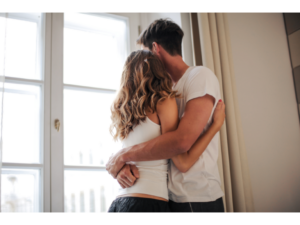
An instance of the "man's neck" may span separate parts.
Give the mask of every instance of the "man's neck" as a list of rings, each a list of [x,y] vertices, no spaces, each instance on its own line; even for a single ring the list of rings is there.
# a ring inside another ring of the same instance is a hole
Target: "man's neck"
[[[169,57],[166,59],[164,64],[165,64],[167,72],[170,74],[172,79],[173,83],[177,83],[178,81],[184,74],[189,67],[184,61],[183,61],[181,56],[177,55],[178,56],[173,56]]]

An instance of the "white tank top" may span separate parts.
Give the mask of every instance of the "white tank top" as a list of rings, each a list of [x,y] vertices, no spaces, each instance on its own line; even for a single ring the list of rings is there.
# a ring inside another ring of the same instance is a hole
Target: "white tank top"
[[[126,164],[133,164],[137,166],[139,171],[140,177],[132,187],[123,189],[120,187],[118,195],[122,195],[132,193],[138,193],[151,195],[160,197],[168,200],[167,175],[168,163],[168,159],[164,160],[147,161],[133,162],[129,162]],[[148,141],[157,137],[161,135],[161,127],[157,124],[152,121],[146,116],[146,120],[135,127],[123,141],[123,148],[139,144]]]

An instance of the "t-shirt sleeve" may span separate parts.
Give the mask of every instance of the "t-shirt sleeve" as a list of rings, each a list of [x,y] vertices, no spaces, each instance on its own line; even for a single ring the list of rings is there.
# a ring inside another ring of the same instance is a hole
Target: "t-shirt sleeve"
[[[215,104],[220,98],[220,89],[218,80],[214,73],[209,69],[205,67],[200,67],[198,71],[192,74],[189,78],[187,82],[187,87],[186,102],[195,98],[205,96],[206,94],[210,95],[215,98]]]

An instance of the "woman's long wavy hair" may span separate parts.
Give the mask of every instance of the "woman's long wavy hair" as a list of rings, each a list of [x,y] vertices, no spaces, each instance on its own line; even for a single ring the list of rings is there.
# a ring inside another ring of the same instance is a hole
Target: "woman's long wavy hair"
[[[158,57],[149,51],[143,50],[139,50],[131,53],[128,57],[123,68],[120,87],[116,97],[111,107],[111,117],[112,123],[110,127],[110,131],[114,138],[114,140],[120,139],[121,140],[125,139],[132,130],[134,126],[138,125],[141,121],[145,121],[146,117],[146,111],[150,110],[152,113],[156,112],[156,107],[157,103],[164,100],[169,97],[177,97],[181,96],[177,92],[172,90],[172,82],[171,78],[165,69],[163,64]]]

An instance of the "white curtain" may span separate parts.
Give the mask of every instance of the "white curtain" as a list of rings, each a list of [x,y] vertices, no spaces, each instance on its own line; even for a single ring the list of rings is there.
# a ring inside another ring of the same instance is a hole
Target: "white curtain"
[[[224,199],[225,207],[227,212],[254,212],[250,177],[248,169],[248,164],[242,128],[238,104],[232,58],[231,53],[230,39],[228,29],[226,14],[222,13],[198,13],[198,20],[201,50],[203,61],[203,65],[211,69],[215,73],[219,80],[222,98],[226,105],[226,120],[220,131],[220,155],[218,163],[221,177],[223,184],[223,189],[225,193]]]
[[[4,92],[5,72],[5,51],[6,43],[7,17],[7,13],[1,13],[0,16],[0,213],[1,211],[1,201],[2,203],[1,194],[1,189],[2,185],[1,178],[2,158],[2,125],[3,119],[2,121],[3,115],[3,100]]]

